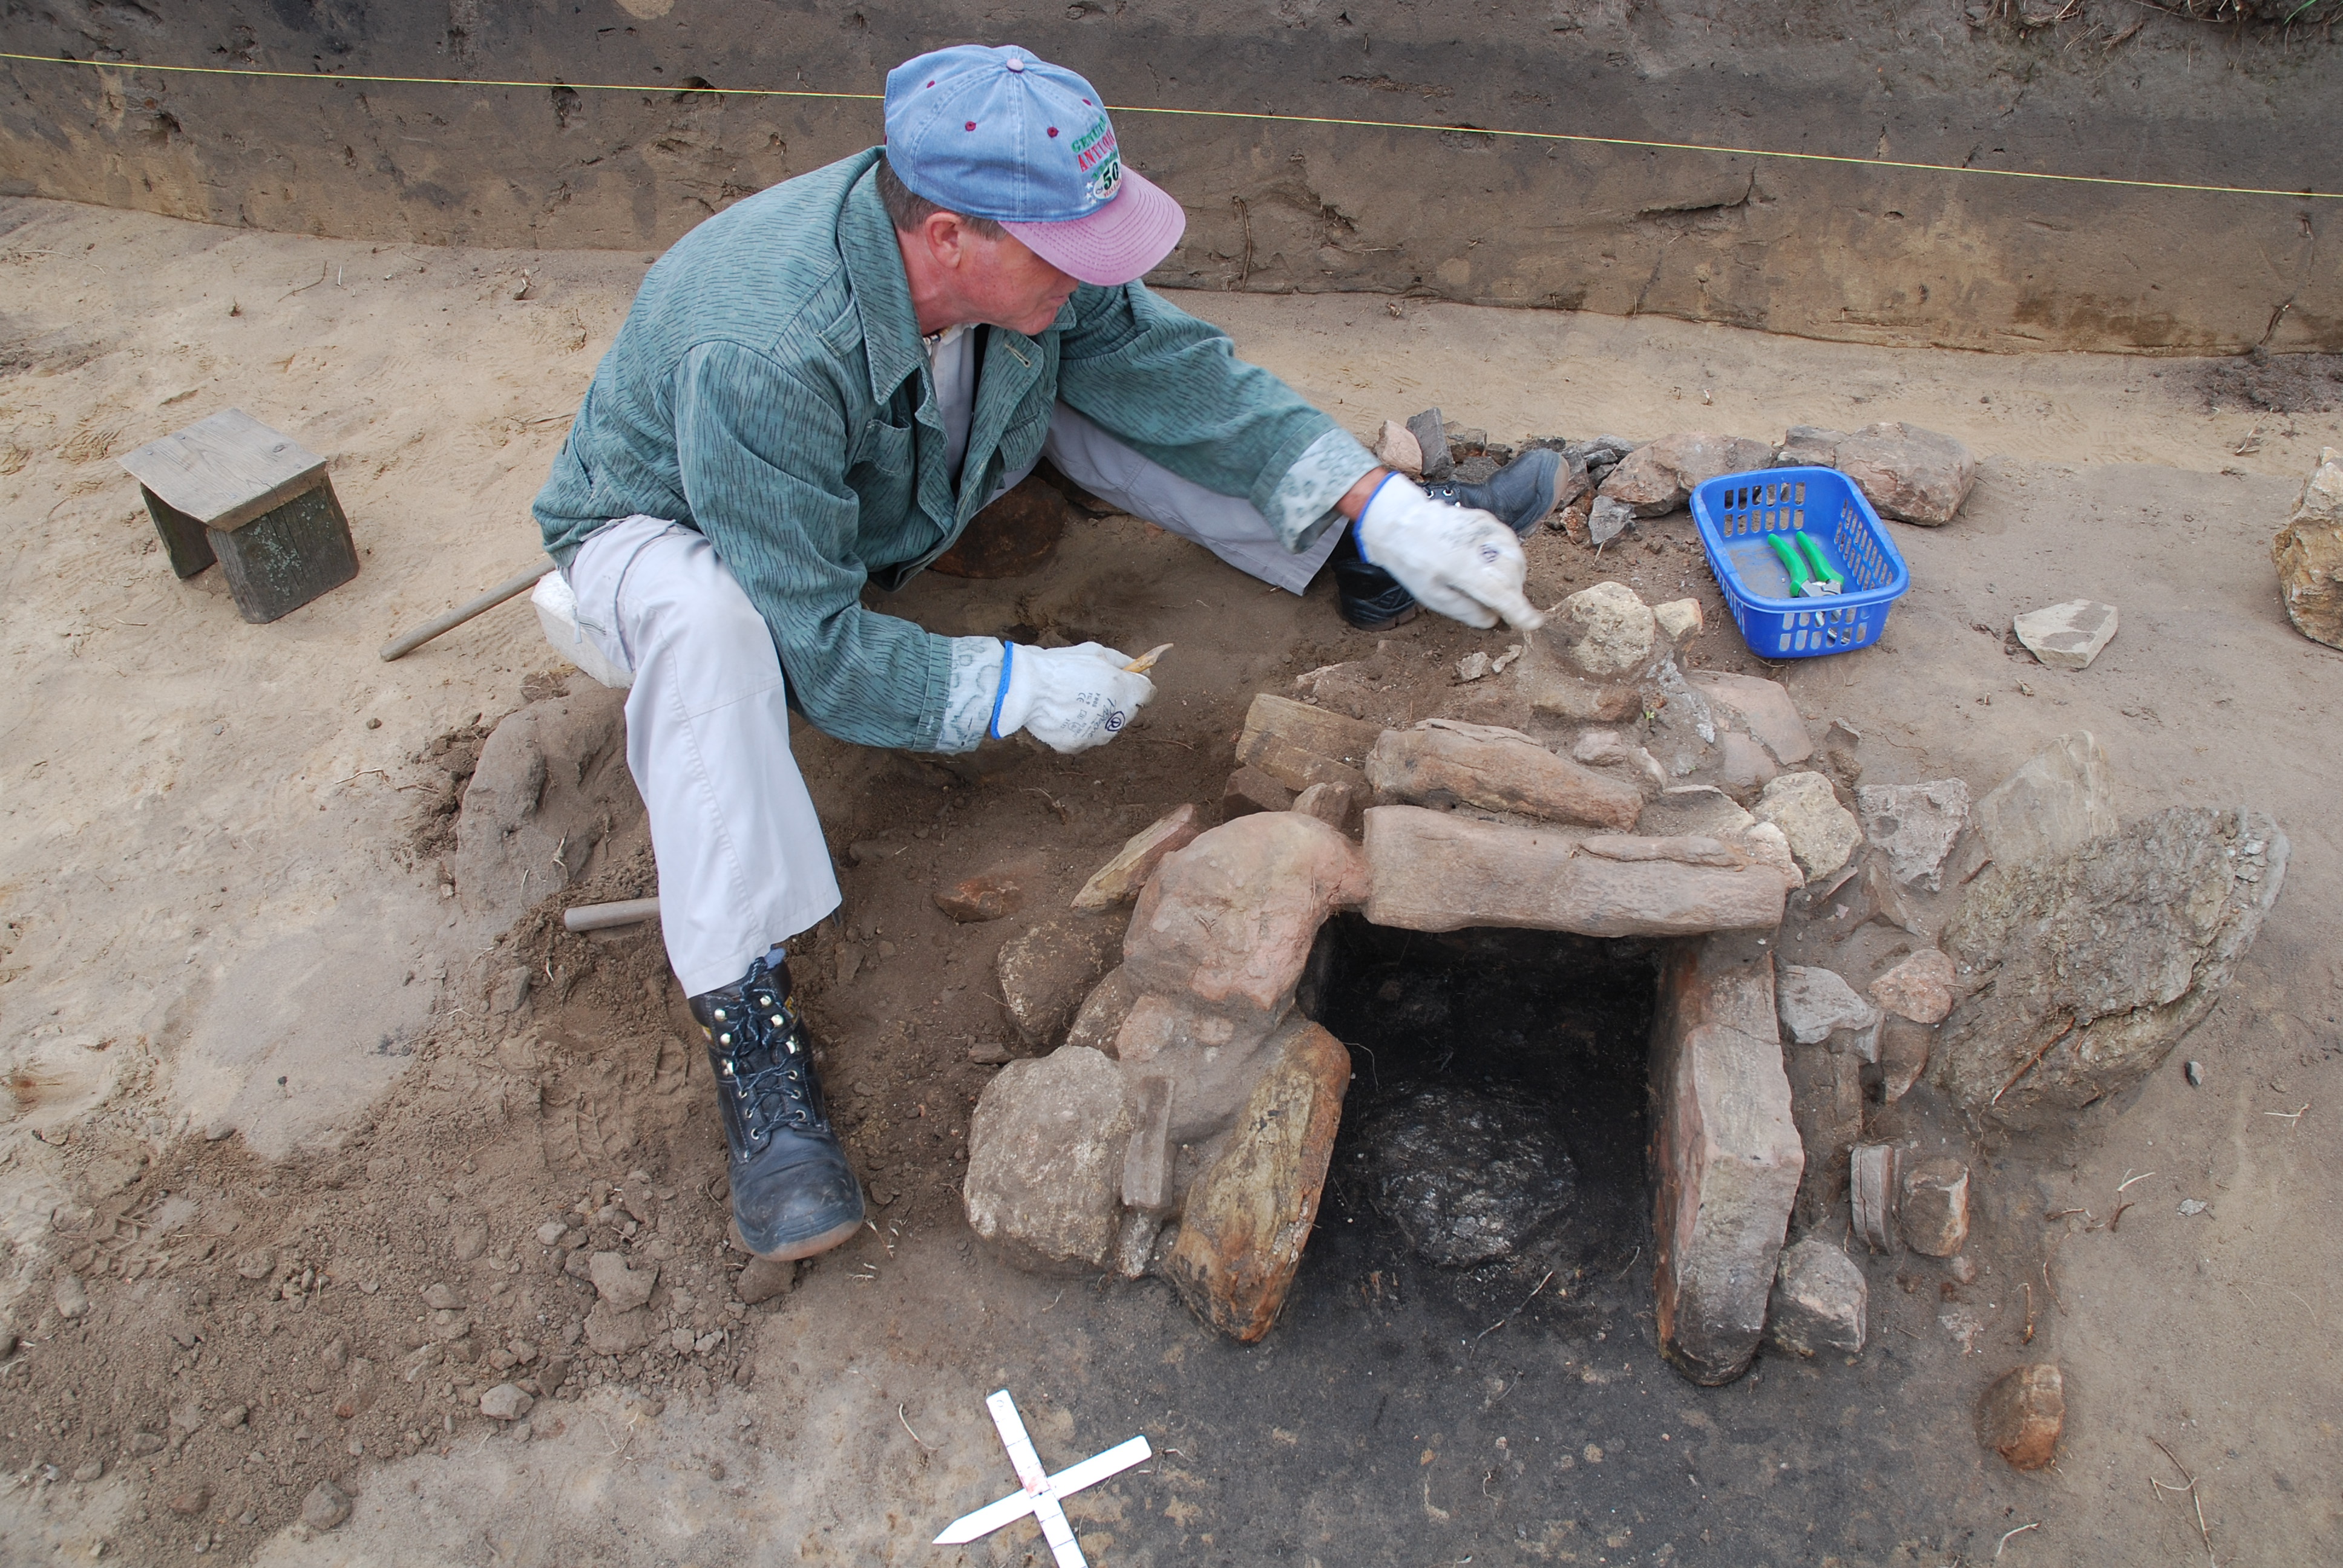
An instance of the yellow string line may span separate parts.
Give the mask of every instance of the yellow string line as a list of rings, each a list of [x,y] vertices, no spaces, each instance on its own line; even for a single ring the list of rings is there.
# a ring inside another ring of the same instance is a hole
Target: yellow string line
[[[2343,191],[2269,188],[2137,179],[1849,156],[1575,134],[1251,111],[1124,106],[1117,113],[1395,131],[1434,132],[1654,151],[1669,151],[2173,192],[2343,201]],[[148,72],[367,85],[402,85],[608,92],[694,94],[853,102],[883,102],[883,94],[799,89],[784,89],[361,75],[74,60],[0,51],[0,60],[127,72]]]

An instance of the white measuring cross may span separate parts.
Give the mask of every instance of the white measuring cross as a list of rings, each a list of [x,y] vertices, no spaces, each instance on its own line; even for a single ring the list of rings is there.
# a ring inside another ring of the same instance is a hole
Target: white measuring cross
[[[1051,1476],[1046,1473],[1007,1389],[990,1393],[986,1402],[1021,1485],[1021,1490],[954,1522],[935,1538],[934,1544],[961,1544],[979,1539],[1031,1513],[1036,1517],[1060,1568],[1088,1568],[1059,1501],[1149,1459],[1152,1452],[1145,1436],[1138,1436]]]

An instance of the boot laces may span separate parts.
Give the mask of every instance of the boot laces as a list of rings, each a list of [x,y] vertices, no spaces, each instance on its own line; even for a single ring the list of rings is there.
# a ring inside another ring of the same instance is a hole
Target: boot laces
[[[740,1109],[748,1133],[759,1141],[783,1126],[809,1130],[818,1127],[821,1120],[814,1109],[807,1053],[797,1019],[772,987],[750,982],[714,1013],[719,1074]]]

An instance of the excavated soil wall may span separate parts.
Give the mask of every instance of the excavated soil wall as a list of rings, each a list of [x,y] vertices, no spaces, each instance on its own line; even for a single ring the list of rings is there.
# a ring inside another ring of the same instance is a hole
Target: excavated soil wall
[[[228,224],[426,244],[658,248],[732,200],[880,139],[879,106],[850,98],[747,96],[742,88],[875,93],[893,62],[953,40],[1017,41],[1086,73],[1117,106],[1127,157],[1180,195],[1192,222],[1159,284],[1262,291],[1378,291],[1482,303],[1665,316],[1874,344],[2220,353],[2343,348],[2343,258],[2336,200],[2139,189],[1502,136],[1521,131],[2286,190],[2334,186],[2343,148],[2330,3],[2316,0],[2293,25],[2197,20],[2137,0],[1987,0],[1744,5],[1726,0],[954,0],[884,8],[863,0],[12,0],[5,73],[0,113],[0,194],[39,194]],[[54,58],[325,75],[463,79],[463,84],[324,81],[94,68]],[[1145,106],[1420,124],[1427,130],[1148,114]]]

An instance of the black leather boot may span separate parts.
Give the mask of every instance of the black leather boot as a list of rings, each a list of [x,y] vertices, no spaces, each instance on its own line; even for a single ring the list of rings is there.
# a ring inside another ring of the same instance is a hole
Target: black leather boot
[[[1579,488],[1562,454],[1543,448],[1526,452],[1481,484],[1446,482],[1424,486],[1427,497],[1448,504],[1487,511],[1507,524],[1518,536],[1526,538],[1535,526]]]
[[[825,1251],[849,1239],[864,1221],[861,1187],[829,1121],[803,1025],[789,1006],[787,966],[776,971],[759,958],[739,983],[690,999],[689,1007],[706,1036],[728,1143],[734,1238],[749,1252],[773,1260],[799,1259]]]

